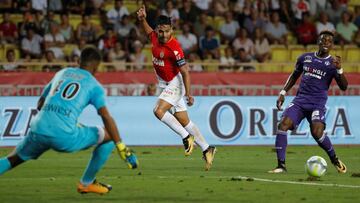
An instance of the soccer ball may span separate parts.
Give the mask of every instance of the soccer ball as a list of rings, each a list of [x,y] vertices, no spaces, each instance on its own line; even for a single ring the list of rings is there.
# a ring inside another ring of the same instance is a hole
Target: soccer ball
[[[307,161],[305,165],[305,171],[306,171],[308,175],[315,177],[320,177],[324,175],[327,169],[327,163],[324,158],[323,158],[319,156],[311,156]]]

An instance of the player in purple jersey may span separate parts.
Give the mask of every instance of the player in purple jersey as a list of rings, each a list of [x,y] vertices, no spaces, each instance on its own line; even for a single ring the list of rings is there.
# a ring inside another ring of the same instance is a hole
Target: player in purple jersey
[[[277,108],[280,110],[285,98],[286,92],[290,90],[296,82],[298,78],[302,75],[300,85],[295,98],[284,111],[278,127],[275,145],[277,154],[278,166],[268,173],[281,173],[286,172],[285,158],[287,143],[287,131],[296,129],[302,120],[306,118],[310,124],[311,134],[318,144],[328,155],[331,161],[339,173],[346,173],[346,165],[340,161],[336,155],[332,144],[328,136],[324,134],[325,124],[325,114],[326,110],[325,106],[327,99],[327,93],[333,77],[342,91],[347,89],[348,83],[341,66],[341,56],[332,57],[329,53],[333,45],[334,34],[329,31],[324,31],[319,34],[318,42],[319,48],[315,53],[306,53],[298,58],[295,69],[286,82],[284,88],[280,92],[277,101]]]

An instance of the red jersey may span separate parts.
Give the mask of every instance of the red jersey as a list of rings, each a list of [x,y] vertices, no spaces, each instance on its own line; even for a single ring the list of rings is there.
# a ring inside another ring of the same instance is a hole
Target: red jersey
[[[0,31],[2,31],[4,36],[7,37],[11,36],[15,36],[16,31],[17,33],[17,28],[15,24],[13,23],[6,23],[2,22],[0,25]]]
[[[317,36],[316,31],[316,26],[311,23],[305,23],[307,22],[300,24],[296,29],[297,34],[298,34],[299,43],[305,44],[309,44],[317,42],[316,41]]]
[[[116,36],[112,36],[111,38],[106,37],[103,39],[104,43],[104,47],[107,49],[110,49],[114,47],[117,42],[117,38]]]
[[[180,45],[177,40],[172,36],[167,43],[163,44],[158,42],[157,34],[153,30],[149,35],[152,45],[152,60],[153,66],[157,75],[162,79],[167,82],[171,81],[180,71],[179,67],[180,67],[186,64],[183,51]]]

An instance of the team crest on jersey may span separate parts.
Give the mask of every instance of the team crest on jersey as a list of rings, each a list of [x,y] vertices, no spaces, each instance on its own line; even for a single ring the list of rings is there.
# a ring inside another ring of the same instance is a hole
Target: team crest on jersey
[[[164,56],[164,52],[162,50],[160,53],[160,58],[163,58]]]
[[[305,56],[305,58],[304,62],[306,62],[311,63],[312,61],[312,57],[310,56]]]
[[[329,61],[325,61],[325,65],[327,66],[331,64],[330,63]]]

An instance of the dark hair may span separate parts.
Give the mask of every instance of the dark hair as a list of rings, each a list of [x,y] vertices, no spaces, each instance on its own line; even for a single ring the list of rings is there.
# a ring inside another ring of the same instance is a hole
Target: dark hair
[[[13,53],[15,56],[15,52],[14,49],[8,49],[6,52],[6,57],[11,53]]]
[[[302,17],[303,19],[306,15],[306,17],[310,17],[311,16],[310,12],[304,12],[302,13]]]
[[[25,30],[27,31],[31,30],[35,31],[36,30],[36,26],[35,23],[31,22],[32,23],[26,23],[25,26]]]
[[[333,37],[334,37],[334,33],[332,31],[328,30],[324,30],[319,33],[319,37],[324,34],[329,35]]]
[[[65,11],[63,12],[61,12],[60,16],[65,16],[69,17],[69,12]]]
[[[86,66],[91,63],[95,62],[97,63],[101,61],[101,55],[99,51],[95,48],[91,47],[87,47],[81,51],[80,60],[80,66],[82,67]]]
[[[124,20],[125,18],[129,18],[129,15],[125,14],[121,17],[121,20]]]
[[[108,24],[110,25],[106,25],[105,28],[106,31],[112,30],[111,31],[115,30],[114,29],[114,25]]]
[[[83,13],[85,14],[82,14],[82,18],[87,17],[89,17],[90,19],[91,15],[87,13]]]
[[[45,53],[46,55],[50,53],[53,54],[51,55],[55,57],[55,55],[53,51],[49,49],[45,51]]]
[[[167,16],[163,15],[160,15],[157,20],[156,25],[170,25],[170,26],[172,25],[171,20],[171,18]]]
[[[213,27],[209,25],[208,26],[207,25],[205,29],[206,33],[208,31],[214,31]]]

